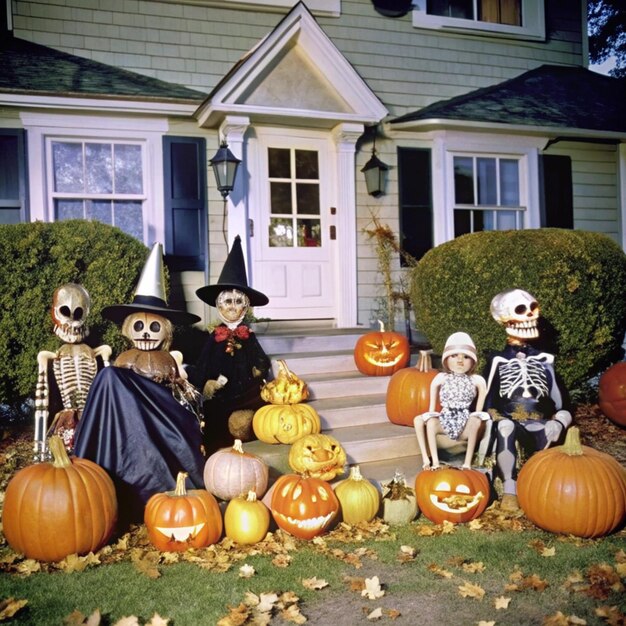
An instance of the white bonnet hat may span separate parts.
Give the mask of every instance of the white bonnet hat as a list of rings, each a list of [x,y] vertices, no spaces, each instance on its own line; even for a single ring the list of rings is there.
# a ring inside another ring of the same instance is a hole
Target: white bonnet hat
[[[442,362],[445,363],[445,361],[450,355],[461,353],[466,355],[473,359],[475,363],[478,361],[474,342],[468,334],[464,332],[456,332],[449,336],[446,342],[442,358]]]

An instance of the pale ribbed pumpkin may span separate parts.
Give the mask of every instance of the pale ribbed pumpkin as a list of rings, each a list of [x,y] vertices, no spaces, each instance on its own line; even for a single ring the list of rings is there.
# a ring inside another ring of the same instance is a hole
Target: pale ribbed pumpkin
[[[276,444],[280,443],[291,444],[301,437],[313,433],[319,433],[321,429],[321,420],[315,409],[307,404],[301,403],[292,405],[266,405],[257,410],[253,418],[253,429],[257,438],[265,443]]]
[[[269,470],[267,465],[260,457],[244,451],[241,440],[237,439],[231,448],[224,448],[215,452],[207,459],[204,469],[204,481],[206,489],[215,496],[223,500],[230,500],[238,496],[247,494],[249,491],[253,491],[257,497],[262,497],[267,489]]]
[[[270,512],[268,508],[262,501],[258,500],[254,491],[250,491],[247,495],[234,498],[228,503],[224,515],[225,535],[237,543],[247,545],[256,543],[263,540],[267,534],[270,523]]]
[[[380,495],[376,487],[368,480],[363,477],[360,471],[360,467],[356,465],[351,467],[349,477],[339,482],[335,487],[335,493],[340,503],[342,513],[343,521],[349,524],[356,524],[363,521],[367,522],[373,519],[378,512],[380,504]]]
[[[572,426],[567,432],[565,444],[534,453],[523,465],[517,478],[517,494],[520,505],[526,515],[534,524],[547,531],[589,538],[604,536],[619,526],[626,517],[626,470],[610,455],[580,444],[579,430]]]
[[[79,458],[69,458],[61,437],[52,436],[49,445],[54,462],[44,462],[23,468],[12,477],[6,489],[2,518],[4,535],[12,549],[30,558],[42,561],[58,561],[73,553],[84,554],[96,551],[106,543],[112,534],[117,517],[117,502],[114,484],[104,469],[91,461]]]

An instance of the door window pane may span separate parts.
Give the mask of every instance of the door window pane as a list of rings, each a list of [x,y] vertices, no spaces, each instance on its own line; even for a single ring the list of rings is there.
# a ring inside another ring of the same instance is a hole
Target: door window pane
[[[269,173],[269,178],[291,178],[290,161],[290,149],[269,148],[268,151]]]
[[[271,218],[269,229],[269,243],[270,247],[291,247],[294,245],[293,228],[292,219],[276,218]]]
[[[303,247],[317,247],[321,246],[321,229],[320,220],[310,219],[297,219],[298,229],[298,246]]]
[[[295,150],[296,174],[296,178],[301,179],[318,179],[319,176],[317,152],[308,150]]]
[[[303,184],[296,184],[297,206],[297,210],[299,214],[314,215],[320,215],[319,192],[319,185]]]
[[[291,214],[292,212],[291,183],[270,182],[270,196],[271,212],[274,214]]]

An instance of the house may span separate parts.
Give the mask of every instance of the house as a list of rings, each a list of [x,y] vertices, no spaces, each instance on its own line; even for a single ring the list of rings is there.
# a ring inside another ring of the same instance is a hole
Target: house
[[[105,4],[96,0],[4,0],[0,49],[0,223],[85,217],[115,224],[147,244],[163,240],[178,296],[189,310],[208,320],[211,313],[195,296],[195,288],[216,280],[234,236],[242,236],[250,284],[271,298],[261,314],[277,319],[320,320],[339,329],[368,324],[381,292],[376,254],[364,231],[374,215],[391,226],[405,250],[418,258],[432,247],[464,233],[480,230],[559,226],[607,233],[626,249],[626,94],[623,82],[587,70],[585,3],[560,0],[417,0],[412,4],[396,0],[111,0]],[[233,189],[224,199],[207,164],[223,141],[241,162]],[[368,195],[362,170],[374,155],[388,168],[381,193]]]

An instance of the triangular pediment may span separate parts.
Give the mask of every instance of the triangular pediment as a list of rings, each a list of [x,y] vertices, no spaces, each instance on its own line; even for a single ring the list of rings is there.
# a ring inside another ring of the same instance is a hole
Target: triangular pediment
[[[196,116],[202,127],[218,126],[226,115],[246,115],[254,122],[265,122],[280,118],[283,124],[289,118],[294,124],[304,123],[317,126],[332,126],[340,122],[377,123],[387,115],[386,108],[327,36],[303,3],[298,3],[274,29],[237,63],[233,69],[217,86],[197,111]]]

